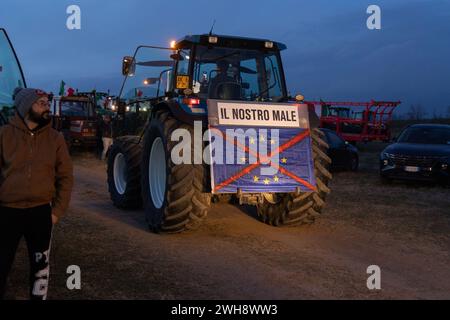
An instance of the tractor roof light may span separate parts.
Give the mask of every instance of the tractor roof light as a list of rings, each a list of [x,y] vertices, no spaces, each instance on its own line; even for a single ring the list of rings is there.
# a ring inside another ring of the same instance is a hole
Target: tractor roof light
[[[176,45],[176,41],[174,40],[173,39],[170,43],[170,47],[171,49],[175,49]]]
[[[214,44],[216,44],[218,41],[218,37],[214,36],[209,36],[208,38],[208,42]]]
[[[274,47],[274,43],[270,41],[266,41],[265,44],[265,48],[272,49]]]

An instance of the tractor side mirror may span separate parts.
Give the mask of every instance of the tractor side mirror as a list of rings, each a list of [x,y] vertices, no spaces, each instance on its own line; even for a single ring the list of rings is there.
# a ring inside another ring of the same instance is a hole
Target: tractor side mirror
[[[125,56],[122,61],[122,75],[127,76],[134,75],[135,69],[135,67],[134,58],[130,56]]]

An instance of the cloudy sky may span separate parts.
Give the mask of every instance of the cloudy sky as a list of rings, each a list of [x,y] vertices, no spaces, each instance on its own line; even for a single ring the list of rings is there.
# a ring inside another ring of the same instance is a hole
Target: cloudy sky
[[[167,46],[170,40],[180,38],[186,34],[208,33],[214,19],[216,19],[214,33],[266,38],[285,43],[289,47],[283,54],[288,86],[292,94],[300,92],[308,99],[364,101],[372,99],[404,101],[400,111],[406,112],[411,104],[420,104],[431,113],[435,112],[446,113],[450,104],[450,0],[351,0],[279,1],[253,0],[183,0],[159,1],[153,0],[1,0],[0,26],[7,30],[22,63],[28,86],[39,87],[57,92],[61,80],[79,90],[108,90],[117,94],[121,84],[121,58],[134,52],[135,47],[140,44]],[[366,26],[367,8],[371,3],[381,7],[381,30],[369,30]],[[81,30],[66,29],[67,7],[74,4],[81,8]]]

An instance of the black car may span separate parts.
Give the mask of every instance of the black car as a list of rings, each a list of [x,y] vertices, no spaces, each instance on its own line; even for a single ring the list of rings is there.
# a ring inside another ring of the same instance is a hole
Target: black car
[[[327,154],[331,158],[332,162],[331,166],[333,170],[341,169],[355,171],[358,169],[359,164],[358,149],[354,146],[345,141],[340,137],[333,131],[325,128],[321,128],[320,130],[325,133],[326,140],[329,145],[329,148]]]
[[[426,180],[450,183],[450,125],[426,124],[417,124],[409,126],[402,131],[395,143],[391,144],[383,150],[380,156],[380,173],[383,180],[387,182],[393,179]]]

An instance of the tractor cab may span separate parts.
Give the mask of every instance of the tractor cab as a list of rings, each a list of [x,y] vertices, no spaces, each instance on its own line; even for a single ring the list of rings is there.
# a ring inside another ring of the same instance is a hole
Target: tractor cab
[[[69,147],[78,146],[92,147],[97,146],[97,131],[98,123],[95,100],[91,96],[82,94],[77,94],[70,96],[62,96],[53,98],[51,110],[53,115],[53,127],[57,130],[62,132]]]
[[[286,46],[280,43],[266,40],[214,35],[186,36],[177,42],[173,42],[170,48],[143,46],[138,47],[134,55],[123,58],[122,72],[125,77],[117,103],[119,118],[125,122],[125,126],[142,129],[147,119],[152,106],[165,99],[175,100],[187,116],[207,116],[207,99],[214,99],[240,101],[256,101],[279,102],[287,100],[287,93],[280,53]]]
[[[200,36],[199,38],[187,37],[174,46],[179,48],[177,55],[181,58],[176,67],[176,77],[175,88],[181,95],[184,89],[191,89],[193,95],[203,100],[210,99],[254,101],[281,101],[286,95],[286,91],[279,52],[285,46],[271,41],[240,38],[226,38],[211,36]],[[181,80],[186,77],[187,83]]]
[[[13,92],[16,87],[26,87],[26,85],[22,70],[12,45],[5,30],[0,27],[0,126],[6,124],[11,117],[14,116],[13,99]]]

